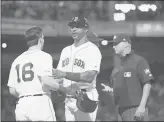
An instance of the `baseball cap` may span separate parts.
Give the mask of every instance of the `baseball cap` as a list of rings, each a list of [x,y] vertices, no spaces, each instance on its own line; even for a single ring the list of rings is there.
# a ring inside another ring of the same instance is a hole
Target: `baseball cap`
[[[131,44],[131,40],[129,36],[127,35],[121,34],[116,35],[114,36],[112,41],[113,43],[113,45],[117,45],[118,44],[121,42],[127,42]]]
[[[89,28],[89,25],[87,19],[84,17],[73,17],[72,19],[68,24],[69,27],[85,28],[83,27],[88,28]]]
[[[38,26],[33,26],[35,27],[32,27],[26,30],[24,35],[25,37],[25,39],[26,41],[30,41],[38,38],[41,37],[42,33],[42,28]]]

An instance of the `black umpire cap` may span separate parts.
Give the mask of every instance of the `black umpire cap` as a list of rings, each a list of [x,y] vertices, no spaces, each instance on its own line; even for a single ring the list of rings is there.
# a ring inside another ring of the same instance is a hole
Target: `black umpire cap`
[[[74,28],[72,27],[83,28],[89,28],[89,25],[87,19],[85,17],[79,16],[81,17],[76,17],[72,18],[72,19],[68,24],[69,27]]]
[[[42,36],[43,32],[42,34],[42,28],[38,26],[33,26],[35,27],[32,27],[26,30],[24,35],[25,37],[25,39],[27,42],[30,41],[37,39],[38,39]]]
[[[119,34],[114,36],[112,41],[110,42],[113,42],[113,45],[116,45],[120,43],[121,42],[129,42],[127,43],[131,44],[131,40],[129,36],[124,34]]]

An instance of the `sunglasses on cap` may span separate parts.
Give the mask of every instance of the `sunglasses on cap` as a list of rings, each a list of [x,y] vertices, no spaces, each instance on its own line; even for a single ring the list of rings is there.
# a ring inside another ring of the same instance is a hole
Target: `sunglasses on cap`
[[[122,42],[126,42],[130,43],[126,40],[123,40],[119,41],[113,41],[113,46],[116,46]]]
[[[70,22],[69,24],[68,22],[68,26],[71,28],[75,28],[73,27],[80,28],[89,28],[85,26],[80,24],[81,23],[75,22]]]

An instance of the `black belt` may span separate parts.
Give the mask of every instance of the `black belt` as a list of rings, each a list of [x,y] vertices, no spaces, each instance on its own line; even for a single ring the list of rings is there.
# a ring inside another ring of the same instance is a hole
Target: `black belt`
[[[67,98],[73,98],[75,99],[78,98],[74,95],[66,95]]]
[[[43,96],[45,94],[36,94],[32,95],[25,95],[18,98],[21,98],[33,96]]]

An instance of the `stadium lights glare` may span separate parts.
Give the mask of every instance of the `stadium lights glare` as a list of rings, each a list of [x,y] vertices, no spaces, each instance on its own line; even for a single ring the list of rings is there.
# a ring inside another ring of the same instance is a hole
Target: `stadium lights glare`
[[[156,11],[157,7],[155,4],[149,5],[151,4],[141,4],[139,7],[138,5],[138,9],[143,12],[148,12],[151,8],[152,11]]]
[[[7,44],[6,43],[2,43],[2,48],[6,48],[7,46]]]
[[[115,4],[115,8],[116,10],[120,10],[125,13],[127,13],[131,10],[135,10],[136,8],[137,7],[133,4]]]
[[[152,11],[156,11],[157,7],[157,6],[153,4],[152,6],[151,4],[151,7]]]
[[[124,21],[125,19],[125,14],[123,13],[114,13],[113,15],[114,17],[114,21]]]
[[[64,5],[64,2],[62,1],[61,1],[57,4],[61,7],[65,6]]]
[[[163,25],[157,24],[155,28],[155,30],[161,31],[163,29],[162,26]]]
[[[152,28],[151,24],[143,24],[143,29],[146,30],[150,30]]]

